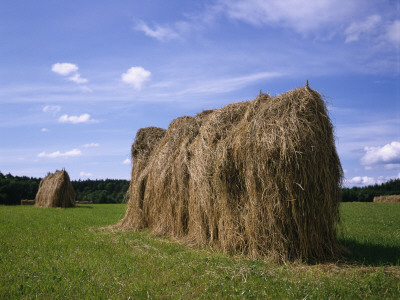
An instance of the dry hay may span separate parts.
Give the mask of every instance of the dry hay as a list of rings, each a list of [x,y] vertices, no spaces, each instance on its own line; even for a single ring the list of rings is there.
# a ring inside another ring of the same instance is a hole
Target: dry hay
[[[334,257],[340,250],[336,235],[339,218],[339,204],[341,197],[342,170],[335,146],[332,126],[324,102],[318,93],[306,86],[272,98],[264,94],[251,101],[230,104],[218,110],[201,112],[194,117],[182,117],[172,121],[167,130],[153,127],[140,129],[132,146],[132,178],[130,184],[130,198],[126,214],[117,227],[136,229],[149,228],[153,233],[171,236],[195,245],[208,245],[228,253],[241,253],[254,257],[264,257],[278,261],[297,260],[320,260]]]
[[[70,180],[68,173],[64,170],[58,170],[54,173],[50,173],[40,182],[39,189],[36,195],[35,201],[35,205],[39,207],[76,207],[75,198],[75,192]]]
[[[378,196],[374,197],[373,202],[380,203],[400,203],[400,195],[385,195],[383,196]]]
[[[22,200],[21,201],[21,205],[33,205],[35,204],[35,200],[32,200],[24,199]]]

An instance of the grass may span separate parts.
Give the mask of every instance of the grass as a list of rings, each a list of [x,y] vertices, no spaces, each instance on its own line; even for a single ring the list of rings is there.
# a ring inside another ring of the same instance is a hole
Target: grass
[[[400,205],[387,203],[345,203],[340,207],[343,223],[340,240],[351,252],[346,261],[313,265],[298,263],[280,265],[260,260],[251,260],[240,256],[230,257],[208,249],[190,248],[166,238],[151,236],[148,232],[114,231],[102,227],[115,223],[123,217],[126,205],[79,205],[74,209],[39,208],[31,206],[0,206],[0,299],[61,299],[83,299],[87,298],[106,299],[171,298],[175,299],[200,298],[223,298],[356,299],[400,299]]]
[[[342,203],[341,211],[341,215],[343,223],[343,233],[340,239],[342,244],[353,252],[347,256],[349,260],[355,263],[373,266],[400,266],[400,205],[397,203]]]

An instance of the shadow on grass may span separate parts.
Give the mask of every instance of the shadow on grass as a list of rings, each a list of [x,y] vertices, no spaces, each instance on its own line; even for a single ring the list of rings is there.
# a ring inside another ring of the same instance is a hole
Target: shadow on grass
[[[345,239],[340,239],[339,241],[341,245],[345,246],[350,253],[345,254],[345,258],[348,262],[358,264],[373,266],[388,266],[386,265],[400,266],[400,247],[394,246],[388,246],[366,243],[361,243],[357,241],[353,240]]]
[[[77,203],[76,208],[86,208],[93,209],[93,206],[83,205],[78,204]]]

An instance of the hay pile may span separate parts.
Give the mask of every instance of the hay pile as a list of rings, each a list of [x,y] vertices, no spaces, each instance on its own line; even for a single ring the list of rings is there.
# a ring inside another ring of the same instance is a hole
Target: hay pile
[[[387,195],[385,196],[378,196],[374,197],[373,202],[382,203],[400,203],[400,195]]]
[[[35,204],[35,200],[32,200],[24,199],[22,200],[21,201],[21,205],[33,205]]]
[[[35,201],[35,205],[39,207],[75,207],[75,192],[70,180],[68,173],[64,170],[58,170],[54,173],[50,173],[40,182],[39,189],[36,195]]]
[[[81,204],[93,204],[93,201],[75,201],[76,205]]]
[[[125,216],[117,226],[136,229],[149,228],[153,233],[177,237],[191,244],[208,245],[229,253],[243,253],[253,257],[266,257],[278,261],[323,259],[335,256],[340,249],[336,236],[336,226],[339,220],[339,204],[341,197],[342,169],[335,147],[333,129],[324,103],[319,94],[307,86],[272,98],[264,94],[251,101],[230,104],[218,110],[205,111],[193,117],[182,117],[173,121],[166,130],[152,127],[139,130],[132,146],[132,177],[130,185],[130,198]]]

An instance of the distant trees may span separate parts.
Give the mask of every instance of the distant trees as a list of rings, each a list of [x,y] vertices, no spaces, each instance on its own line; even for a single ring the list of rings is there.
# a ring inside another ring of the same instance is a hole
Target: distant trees
[[[344,188],[342,190],[342,202],[372,202],[375,196],[388,195],[400,195],[400,179],[395,179],[382,184],[377,184],[364,187],[360,187]]]
[[[9,205],[20,204],[21,199],[34,199],[37,192],[39,184],[41,179],[36,178],[13,176],[11,174],[3,175],[0,171],[0,204],[5,204]]]
[[[76,193],[76,201],[91,201],[94,203],[122,203],[129,186],[129,181],[127,180],[105,179],[107,180],[87,180],[71,181]],[[21,199],[34,199],[38,190],[40,178],[14,176],[10,174],[5,175],[0,172],[0,204],[13,205],[20,204]]]
[[[120,203],[124,202],[125,196],[129,186],[129,180],[105,179],[107,180],[97,180],[71,181],[76,193],[76,197],[78,201],[91,201],[94,203]]]

